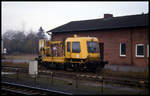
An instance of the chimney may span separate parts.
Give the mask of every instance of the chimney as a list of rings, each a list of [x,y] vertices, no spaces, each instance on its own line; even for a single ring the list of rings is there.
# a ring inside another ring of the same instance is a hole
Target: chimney
[[[104,18],[109,18],[113,17],[113,14],[104,14]]]

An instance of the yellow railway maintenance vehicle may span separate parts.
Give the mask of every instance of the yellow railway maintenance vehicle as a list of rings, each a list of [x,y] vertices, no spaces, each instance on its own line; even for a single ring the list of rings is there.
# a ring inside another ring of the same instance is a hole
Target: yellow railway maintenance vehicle
[[[109,63],[105,61],[104,63],[103,58],[103,49],[99,44],[99,42],[97,38],[95,37],[79,37],[76,35],[73,36],[75,37],[68,37],[64,42],[62,41],[58,41],[40,40],[39,43],[39,50],[40,54],[37,60],[39,64],[44,66],[47,68],[56,67],[54,68],[59,68],[63,67],[65,71],[66,70],[69,68],[69,69],[73,69],[74,71],[85,70],[90,71],[94,71],[98,68],[103,68],[105,64]]]

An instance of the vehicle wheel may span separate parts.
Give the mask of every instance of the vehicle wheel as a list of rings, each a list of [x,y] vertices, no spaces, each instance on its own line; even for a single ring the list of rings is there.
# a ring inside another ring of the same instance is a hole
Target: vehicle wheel
[[[60,68],[59,64],[56,63],[56,70],[59,70]]]
[[[64,71],[67,71],[67,64],[65,62],[64,67]]]
[[[75,64],[76,66],[76,72],[79,72],[80,71],[80,67],[79,64]]]
[[[80,71],[79,66],[78,64],[74,64],[73,69],[73,71],[78,71],[76,72]]]

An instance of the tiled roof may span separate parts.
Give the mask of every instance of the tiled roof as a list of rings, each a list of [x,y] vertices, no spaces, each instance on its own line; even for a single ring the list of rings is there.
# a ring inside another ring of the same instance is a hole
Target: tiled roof
[[[107,18],[95,19],[89,20],[77,21],[73,21],[63,25],[55,28],[51,30],[47,31],[48,32],[66,32],[81,31],[97,30],[111,29],[124,28],[138,27],[142,27],[150,25],[149,24],[149,20],[148,15],[150,14],[142,14],[138,15],[131,15],[127,16],[113,17]]]

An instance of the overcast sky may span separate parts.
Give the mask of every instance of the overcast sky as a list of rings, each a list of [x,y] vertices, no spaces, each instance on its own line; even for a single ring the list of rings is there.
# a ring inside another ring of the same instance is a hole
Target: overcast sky
[[[33,2],[4,2],[4,1],[0,4],[2,4],[1,8],[2,16],[1,15],[2,23],[1,22],[2,29],[2,33],[3,33],[7,30],[11,30],[9,29],[16,30],[25,30],[26,32],[30,30],[37,32],[40,26],[42,26],[45,31],[47,31],[71,21],[82,20],[92,19],[103,18],[103,16],[106,12],[107,13],[113,14],[114,17],[121,16],[139,14],[143,13],[141,12],[148,13],[149,11],[148,6],[148,1],[138,2],[97,2],[99,1],[93,2],[65,2],[67,1],[59,2]]]

